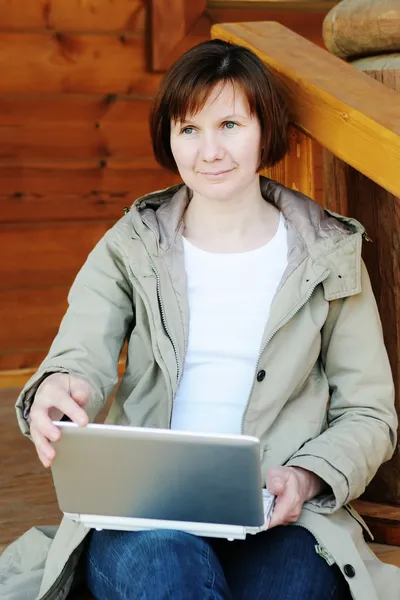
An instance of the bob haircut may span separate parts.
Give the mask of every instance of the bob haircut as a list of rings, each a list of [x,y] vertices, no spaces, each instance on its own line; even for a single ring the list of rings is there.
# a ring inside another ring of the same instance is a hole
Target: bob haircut
[[[261,128],[261,144],[262,150],[260,162],[257,172],[274,165],[284,157],[288,150],[288,134],[289,110],[283,87],[278,79],[274,77],[261,60],[250,50],[242,46],[229,43],[219,39],[214,39],[199,44],[182,55],[169,70],[162,81],[154,99],[150,115],[150,128],[154,155],[159,164],[174,173],[178,171],[171,149],[170,141],[171,121],[183,121],[189,115],[194,116],[202,109],[214,87],[218,84],[230,83],[235,87],[240,86],[247,99],[251,116],[257,115]]]

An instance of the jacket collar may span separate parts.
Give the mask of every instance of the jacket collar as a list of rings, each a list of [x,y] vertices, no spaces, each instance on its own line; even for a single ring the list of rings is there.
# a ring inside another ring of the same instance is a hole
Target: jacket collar
[[[361,266],[361,243],[365,230],[356,220],[338,215],[327,210],[306,196],[265,177],[260,177],[261,193],[266,200],[275,204],[285,217],[288,231],[288,263],[287,276],[295,270],[306,258],[320,268],[329,269],[330,275],[324,281],[325,298],[329,300],[358,293],[361,288],[360,278]],[[162,255],[169,252],[172,246],[178,242],[183,228],[183,215],[191,197],[191,192],[184,183],[156,192],[152,193],[141,198],[132,206],[131,215],[133,227],[151,254]]]

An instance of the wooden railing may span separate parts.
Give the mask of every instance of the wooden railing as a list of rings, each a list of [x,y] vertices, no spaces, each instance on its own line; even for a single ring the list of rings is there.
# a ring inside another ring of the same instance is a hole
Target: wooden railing
[[[399,95],[359,72],[353,67],[279,24],[271,22],[251,22],[245,23],[214,25],[211,30],[212,37],[224,39],[246,46],[256,53],[285,84],[291,96],[294,125],[322,146],[395,195],[400,197],[400,140]]]
[[[290,187],[300,190],[336,212],[348,212],[363,222],[364,212],[372,228],[367,231],[373,240],[378,259],[372,257],[370,250],[364,250],[364,258],[370,271],[375,293],[381,313],[385,338],[396,386],[396,408],[400,417],[400,276],[398,264],[400,225],[400,101],[399,94],[367,76],[352,66],[279,24],[272,22],[251,22],[213,25],[210,36],[246,46],[256,53],[280,79],[288,90],[293,118],[290,155],[266,174]],[[392,459],[381,468],[374,480],[372,490],[365,498],[380,503],[359,502],[358,507],[374,527],[379,540],[400,545],[400,445]],[[329,185],[329,178],[323,176],[323,154],[337,157],[364,175],[370,193],[353,197],[350,208],[341,198],[336,185]],[[328,194],[334,189],[333,198]],[[382,193],[386,194],[382,203]]]

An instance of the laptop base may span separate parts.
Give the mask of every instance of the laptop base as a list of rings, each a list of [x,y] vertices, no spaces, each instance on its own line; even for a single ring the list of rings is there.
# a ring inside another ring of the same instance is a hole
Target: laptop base
[[[128,531],[138,531],[159,529],[176,530],[183,531],[190,534],[204,537],[225,538],[230,541],[238,539],[245,539],[247,534],[255,534],[268,529],[268,522],[260,527],[250,527],[210,523],[203,523],[149,519],[80,514],[64,513],[67,518],[81,523],[85,526],[100,531],[104,529]]]

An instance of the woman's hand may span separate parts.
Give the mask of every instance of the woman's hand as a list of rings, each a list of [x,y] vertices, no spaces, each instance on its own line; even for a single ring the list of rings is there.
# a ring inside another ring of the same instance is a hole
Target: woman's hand
[[[88,383],[81,379],[65,373],[54,373],[44,379],[36,392],[29,416],[31,436],[42,464],[46,467],[50,466],[55,457],[55,450],[51,443],[60,440],[60,430],[51,421],[60,420],[63,415],[67,416],[78,425],[83,426],[88,423],[88,417],[83,408],[88,402],[90,389]]]
[[[310,471],[297,467],[282,467],[273,468],[269,470],[267,474],[267,487],[268,491],[276,496],[275,506],[270,523],[269,528],[294,522],[299,518],[304,502],[311,499],[320,493],[326,487],[326,483],[316,475]]]

